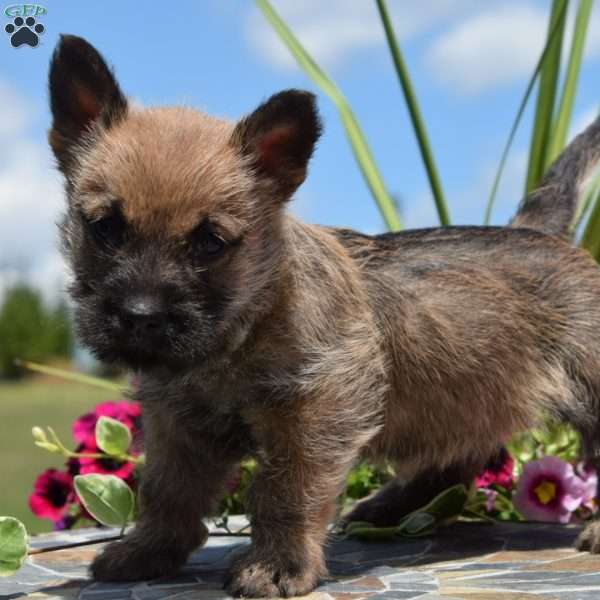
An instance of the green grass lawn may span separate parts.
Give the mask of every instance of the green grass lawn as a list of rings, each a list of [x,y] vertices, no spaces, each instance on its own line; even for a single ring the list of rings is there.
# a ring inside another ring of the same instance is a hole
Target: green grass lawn
[[[84,385],[61,381],[46,377],[28,379],[19,383],[0,383],[0,515],[14,516],[22,520],[31,534],[51,530],[51,522],[36,518],[29,510],[28,499],[37,475],[47,468],[52,467],[63,468],[64,458],[34,446],[31,429],[34,425],[53,427],[67,447],[74,447],[71,429],[72,421],[101,401],[117,399],[116,393]]]

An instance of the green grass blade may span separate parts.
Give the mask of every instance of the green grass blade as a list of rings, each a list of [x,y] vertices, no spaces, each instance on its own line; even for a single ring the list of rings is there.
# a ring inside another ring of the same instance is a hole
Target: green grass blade
[[[346,99],[336,85],[321,69],[307,52],[267,0],[255,0],[266,18],[288,48],[300,66],[305,72],[329,97],[335,104],[339,112],[357,162],[367,184],[389,229],[393,231],[401,229],[401,221],[394,202],[387,190],[380,172],[374,160],[361,128]]]
[[[52,376],[71,381],[105,389],[114,392],[123,393],[127,388],[118,384],[106,380],[101,378],[86,375],[81,373],[44,365],[29,361],[23,361],[19,360],[16,364],[26,369],[35,372]]]
[[[429,140],[409,74],[408,69],[401,52],[386,5],[385,0],[376,0],[377,5],[386,36],[388,44],[410,116],[421,154],[441,224],[446,225],[450,224],[449,212],[434,159]]]
[[[588,212],[595,200],[597,195],[600,190],[600,167],[598,167],[595,174],[593,174],[588,185],[584,191],[582,201],[578,203],[578,206],[573,220],[572,231],[575,232],[582,224]]]
[[[582,238],[581,245],[589,251],[596,260],[600,262],[600,168],[595,176],[590,182],[586,189],[584,197],[582,214],[585,214],[587,206],[593,205],[593,209],[584,231]]]
[[[545,169],[549,166],[564,148],[572,115],[574,101],[576,94],[586,36],[593,4],[593,0],[581,0],[576,18],[567,69],[557,116],[552,130],[550,148],[546,157]]]
[[[543,50],[528,84],[524,95],[519,106],[516,117],[511,128],[506,144],[503,150],[490,193],[486,207],[484,218],[484,224],[489,225],[499,186],[509,153],[526,107],[534,87],[535,83],[544,64],[550,47],[552,42],[559,33],[561,23],[557,20],[548,36]]]
[[[547,56],[540,74],[538,95],[534,125],[531,143],[526,183],[526,194],[535,189],[540,182],[543,175],[548,151],[559,75],[562,44],[566,17],[567,0],[553,0],[548,32],[548,36],[556,24],[559,28],[558,34],[551,40]]]

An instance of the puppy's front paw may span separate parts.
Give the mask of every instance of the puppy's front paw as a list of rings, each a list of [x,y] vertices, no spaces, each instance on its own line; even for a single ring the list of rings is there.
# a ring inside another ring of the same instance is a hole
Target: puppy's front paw
[[[600,554],[600,521],[593,521],[592,523],[588,524],[579,536],[575,544],[577,549],[583,551],[588,551],[595,554]]]
[[[169,553],[166,549],[156,552],[149,545],[145,546],[138,541],[126,540],[110,543],[100,555],[95,558],[90,569],[93,578],[98,581],[116,582],[125,581],[138,581],[152,579],[175,574],[185,561],[185,557],[178,554]]]
[[[251,553],[233,566],[226,581],[225,587],[232,596],[253,598],[268,597],[289,597],[306,595],[316,587],[320,578],[324,575],[324,569],[314,565],[293,566],[290,564],[286,565],[279,557],[272,561],[253,557]]]

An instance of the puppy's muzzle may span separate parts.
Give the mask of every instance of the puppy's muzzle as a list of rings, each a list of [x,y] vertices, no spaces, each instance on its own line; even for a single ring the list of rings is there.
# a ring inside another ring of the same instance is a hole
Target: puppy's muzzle
[[[150,341],[159,339],[164,336],[168,323],[168,314],[163,303],[158,298],[151,296],[134,296],[127,299],[123,305],[119,317],[121,327],[123,331],[129,334],[138,341]]]

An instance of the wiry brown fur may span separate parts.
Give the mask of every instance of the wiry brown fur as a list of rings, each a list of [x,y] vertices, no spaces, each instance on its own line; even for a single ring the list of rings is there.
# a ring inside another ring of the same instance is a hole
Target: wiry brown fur
[[[510,225],[514,227],[526,227],[567,238],[572,235],[577,205],[582,186],[600,159],[600,120],[597,119],[569,145],[569,151],[562,154],[551,166],[538,188],[525,197]]]
[[[102,580],[140,579],[173,573],[207,536],[200,519],[211,514],[230,474],[244,456],[255,455],[260,466],[248,500],[252,524],[252,547],[232,568],[227,584],[232,593],[245,596],[288,596],[308,593],[325,573],[322,544],[347,472],[360,455],[392,460],[403,480],[430,481],[445,468],[450,477],[467,479],[516,431],[540,424],[548,414],[570,421],[583,433],[589,455],[598,454],[600,389],[600,272],[590,256],[560,240],[529,229],[447,228],[375,236],[303,224],[286,212],[284,203],[303,178],[320,127],[310,97],[297,91],[275,96],[235,127],[187,109],[139,109],[104,106],[91,121],[79,111],[54,112],[54,148],[67,181],[69,208],[63,231],[65,249],[74,269],[78,327],[85,342],[97,352],[140,367],[147,461],[141,487],[141,514],[135,529],[121,542],[110,544],[91,566],[95,577]],[[166,302],[165,319],[175,319],[162,343],[133,345],[122,333],[124,305],[141,290]],[[216,261],[194,268],[188,253],[191,235],[207,220],[233,245]],[[82,39],[65,37],[54,58],[50,86],[91,50]],[[113,247],[93,240],[94,221],[115,210],[116,198],[128,236]],[[375,521],[396,501],[416,502],[417,493],[394,482],[363,508]],[[121,97],[98,56],[77,86],[95,90],[100,99]],[[588,546],[597,551],[597,537],[590,528]],[[86,77],[109,85],[86,85]]]

